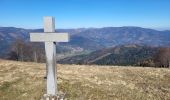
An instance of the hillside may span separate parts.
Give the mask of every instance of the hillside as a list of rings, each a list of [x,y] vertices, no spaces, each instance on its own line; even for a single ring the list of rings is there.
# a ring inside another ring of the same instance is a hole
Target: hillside
[[[170,31],[159,31],[151,29],[144,28],[138,27],[105,27],[103,28],[88,28],[68,29],[58,29],[55,31],[60,32],[67,32],[71,35],[70,42],[66,43],[59,43],[59,47],[62,49],[66,49],[65,51],[71,52],[75,52],[73,53],[77,54],[77,52],[92,51],[98,50],[103,48],[114,47],[120,45],[125,45],[134,44],[152,46],[164,46],[162,47],[170,46],[170,39],[169,41],[170,35]],[[7,55],[7,54],[10,50],[10,45],[18,38],[22,38],[27,41],[29,41],[29,32],[43,32],[43,29],[27,29],[11,27],[0,27],[0,57],[3,57]]]
[[[0,27],[0,57],[2,57],[6,56],[10,49],[10,47],[12,43],[13,42],[17,39],[15,38],[19,38],[28,39],[29,38],[29,34],[28,30],[22,29],[23,28],[8,27]]]
[[[103,28],[94,28],[88,29],[79,33],[78,35],[83,37],[88,38],[95,41],[100,44],[102,44],[108,47],[109,46],[111,47],[119,45],[134,44],[140,44],[152,46],[169,46],[170,40],[169,42],[170,35],[169,31],[159,31],[152,29],[137,27],[105,27]]]
[[[105,66],[100,66],[92,65],[94,66],[82,65],[58,65],[58,77],[59,91],[66,93],[66,97],[70,100],[128,100],[169,100],[170,96],[170,69],[150,68],[131,67]],[[45,64],[40,64],[28,62],[20,62],[0,60],[0,100],[40,100],[41,95],[45,93],[45,78],[44,80],[45,72]]]
[[[90,64],[107,65],[138,65],[138,66],[144,62],[148,60],[153,60],[155,55],[158,53],[159,48],[153,47],[144,46],[138,45],[121,45],[123,46],[118,46],[110,48],[103,49],[95,51],[89,54],[79,55],[65,58],[58,61],[59,63],[70,64]]]

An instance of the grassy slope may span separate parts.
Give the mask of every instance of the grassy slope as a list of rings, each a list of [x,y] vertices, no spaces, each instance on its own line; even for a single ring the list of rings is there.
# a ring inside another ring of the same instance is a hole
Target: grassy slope
[[[170,69],[147,68],[131,67],[115,67],[117,66],[111,67],[100,66],[74,65],[58,65],[58,70],[59,90],[67,94],[66,97],[70,100],[114,100],[149,100],[147,99],[154,100],[168,100],[170,97]],[[0,60],[0,100],[39,100],[41,96],[45,93],[46,81],[43,77],[45,76],[45,64],[27,63],[23,63],[19,62],[11,61]]]

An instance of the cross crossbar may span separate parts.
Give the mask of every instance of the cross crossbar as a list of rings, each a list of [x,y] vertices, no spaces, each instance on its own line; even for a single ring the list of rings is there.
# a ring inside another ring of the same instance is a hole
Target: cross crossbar
[[[49,34],[43,33],[30,33],[30,41],[35,42],[68,42],[69,40],[69,34],[67,33],[47,33]]]

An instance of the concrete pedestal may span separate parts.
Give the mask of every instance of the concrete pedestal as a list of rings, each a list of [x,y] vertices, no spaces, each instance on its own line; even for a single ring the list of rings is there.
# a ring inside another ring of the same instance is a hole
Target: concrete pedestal
[[[52,95],[44,94],[42,98],[40,99],[43,100],[66,100],[68,99],[64,98],[64,95]]]

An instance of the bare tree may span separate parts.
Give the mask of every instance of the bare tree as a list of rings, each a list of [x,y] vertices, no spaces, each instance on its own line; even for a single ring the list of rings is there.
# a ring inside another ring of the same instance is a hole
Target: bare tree
[[[158,66],[159,65],[161,67],[169,67],[170,69],[170,48],[161,48],[156,56],[155,60]]]
[[[21,38],[17,38],[15,42],[14,40],[14,43],[12,45],[11,50],[12,48],[11,53],[12,51],[14,55],[14,51],[16,54],[17,61],[23,61],[23,49],[25,44],[23,43],[25,43],[23,39]]]
[[[44,55],[43,45],[42,45],[39,43],[32,43],[24,41],[25,40],[21,38],[17,38],[11,46],[11,51],[10,51],[8,59],[10,59],[20,61],[29,61],[40,62],[44,62],[45,60],[45,55],[44,57],[45,53]]]

